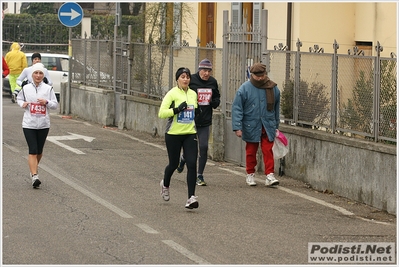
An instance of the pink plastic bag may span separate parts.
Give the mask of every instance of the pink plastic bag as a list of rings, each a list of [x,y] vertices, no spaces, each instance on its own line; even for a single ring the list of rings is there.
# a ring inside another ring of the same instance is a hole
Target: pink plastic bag
[[[282,133],[278,130],[276,130],[276,137],[272,148],[273,154],[274,159],[278,159],[282,158],[287,154],[289,149],[288,145],[288,141],[284,134]]]
[[[274,159],[278,159],[282,158],[288,153],[289,147],[284,145],[279,138],[275,138],[272,149],[273,153],[273,155]]]
[[[281,131],[277,130],[276,131],[276,138],[277,138],[282,142],[284,146],[287,146],[288,145],[288,141],[284,134]]]

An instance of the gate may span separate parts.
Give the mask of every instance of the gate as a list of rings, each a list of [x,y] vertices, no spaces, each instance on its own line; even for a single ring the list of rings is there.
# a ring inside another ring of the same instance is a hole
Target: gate
[[[260,62],[266,63],[262,56],[262,51],[266,50],[266,45],[267,27],[253,29],[247,26],[245,19],[242,26],[233,25],[229,25],[228,16],[228,11],[224,11],[223,16],[223,33],[224,39],[223,48],[223,74],[221,98],[222,110],[224,114],[225,136],[224,135],[225,145],[225,160],[245,166],[245,142],[238,138],[232,130],[232,122],[231,113],[232,105],[236,92],[242,83],[248,79],[247,73],[248,69],[253,63]],[[262,10],[260,25],[267,25],[267,10]]]

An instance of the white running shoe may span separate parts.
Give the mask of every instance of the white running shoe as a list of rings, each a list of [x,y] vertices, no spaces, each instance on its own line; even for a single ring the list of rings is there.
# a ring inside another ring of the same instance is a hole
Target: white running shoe
[[[251,186],[256,186],[256,182],[254,180],[255,174],[253,173],[251,174],[247,174],[246,181],[247,184]]]
[[[164,201],[169,201],[170,198],[169,193],[169,187],[165,187],[162,179],[160,183],[161,191],[161,195]]]
[[[268,186],[274,186],[279,184],[279,181],[274,177],[274,173],[269,173],[271,174],[266,175],[265,185]]]
[[[32,184],[33,188],[38,188],[40,186],[41,182],[39,179],[38,175],[36,174],[34,175],[32,175]]]
[[[187,201],[185,207],[186,208],[191,209],[200,207],[199,206],[199,204],[197,199],[198,197],[193,195],[193,196],[190,197]]]

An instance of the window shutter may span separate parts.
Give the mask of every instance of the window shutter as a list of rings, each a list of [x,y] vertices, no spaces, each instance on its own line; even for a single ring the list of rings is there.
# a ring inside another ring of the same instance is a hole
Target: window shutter
[[[262,3],[258,2],[254,3],[253,4],[253,12],[252,31],[254,32],[260,32],[261,16]],[[256,41],[260,41],[260,35],[258,34],[254,34],[253,36],[253,40]]]
[[[235,27],[243,25],[242,24],[242,3],[234,2],[231,4],[232,16],[231,25]]]
[[[253,3],[253,19],[252,23],[253,29],[258,30],[260,26],[261,20],[260,16],[262,7],[262,3],[256,2],[258,3]]]

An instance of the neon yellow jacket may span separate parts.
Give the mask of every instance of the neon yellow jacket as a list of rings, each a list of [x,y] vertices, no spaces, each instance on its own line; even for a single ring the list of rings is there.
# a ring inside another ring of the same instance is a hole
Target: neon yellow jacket
[[[13,43],[11,46],[11,51],[8,52],[5,57],[6,62],[9,68],[10,72],[9,74],[14,75],[18,75],[28,66],[26,56],[21,50],[20,52],[20,45],[17,43]]]
[[[187,92],[181,89],[176,86],[169,90],[163,99],[158,114],[159,118],[167,118],[169,119],[166,126],[166,133],[173,135],[178,135],[195,134],[196,132],[194,117],[195,117],[195,109],[198,108],[197,94],[194,90],[188,89]],[[177,114],[174,114],[173,109],[174,107],[178,107],[185,100],[189,108]]]

